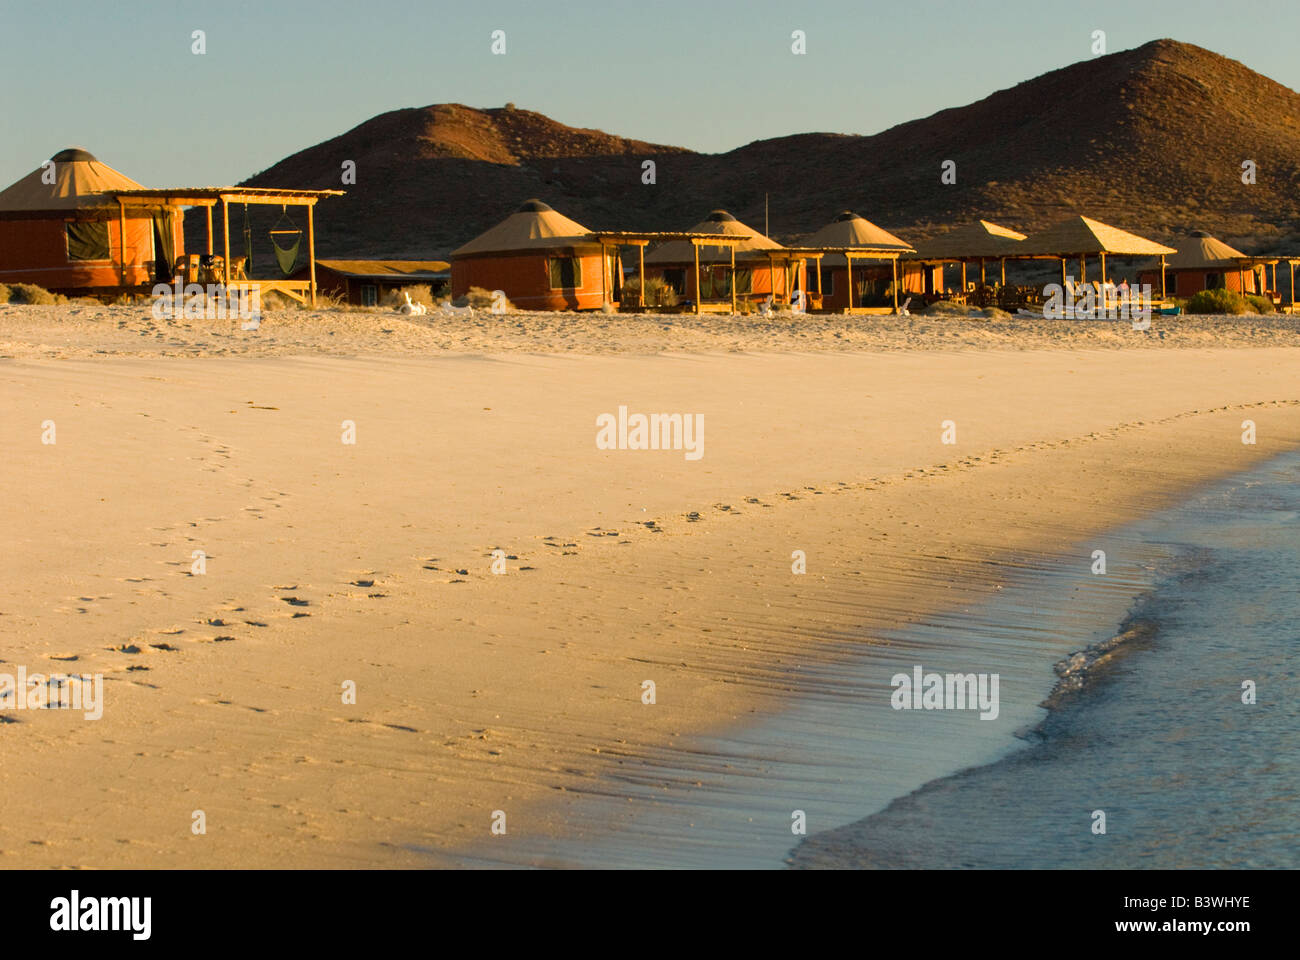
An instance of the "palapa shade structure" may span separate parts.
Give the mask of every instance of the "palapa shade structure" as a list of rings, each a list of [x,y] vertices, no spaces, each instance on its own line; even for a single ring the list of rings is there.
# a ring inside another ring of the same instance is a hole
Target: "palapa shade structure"
[[[704,220],[689,229],[690,234],[724,236],[731,241],[676,240],[661,244],[645,255],[644,260],[647,276],[658,277],[695,303],[698,313],[703,301],[729,301],[733,310],[737,296],[788,296],[791,290],[788,266],[793,260],[784,246],[738,220],[727,211],[718,209],[711,212]]]
[[[820,296],[822,310],[858,310],[868,286],[890,285],[895,309],[899,287],[908,292],[925,293],[928,280],[932,287],[933,277],[924,265],[918,264],[902,269],[900,282],[899,257],[915,251],[910,244],[850,210],[846,210],[803,241],[803,247],[833,249],[822,257],[815,278],[815,293]],[[855,267],[854,260],[889,260],[889,267],[875,266]],[[856,272],[859,282],[853,281]]]
[[[968,263],[979,262],[981,285],[986,282],[985,264],[990,260],[1000,263],[1000,278],[1002,285],[1006,283],[1005,263],[1007,259],[1019,258],[1026,235],[992,222],[981,219],[958,227],[929,240],[917,244],[916,253],[906,256],[904,260],[941,264],[953,262],[961,265],[961,287],[964,292],[967,286],[966,271]]]
[[[140,184],[79,148],[69,148],[56,153],[50,160],[0,193],[0,283],[33,283],[51,290],[76,294],[115,289],[123,285],[142,285],[168,276],[180,246],[180,213],[159,205],[137,209],[119,223],[120,209],[111,191],[141,189]]]
[[[1062,259],[1062,284],[1066,282],[1066,261],[1077,256],[1080,266],[1079,282],[1086,282],[1086,257],[1099,256],[1101,265],[1102,282],[1106,283],[1106,256],[1160,256],[1162,265],[1166,257],[1177,252],[1175,249],[1083,216],[1075,216],[1025,238],[1020,248],[1020,257],[1046,257]],[[1162,270],[1161,298],[1166,296]]]
[[[1166,275],[1172,275],[1172,291],[1175,296],[1187,297],[1207,289],[1224,288],[1243,294],[1255,294],[1264,292],[1263,273],[1265,264],[1271,263],[1275,266],[1277,261],[1249,256],[1203,231],[1195,231],[1186,236],[1175,238],[1172,242],[1177,244],[1177,253],[1167,258],[1165,265]],[[1155,285],[1160,268],[1159,263],[1148,263],[1140,269],[1140,280]]]

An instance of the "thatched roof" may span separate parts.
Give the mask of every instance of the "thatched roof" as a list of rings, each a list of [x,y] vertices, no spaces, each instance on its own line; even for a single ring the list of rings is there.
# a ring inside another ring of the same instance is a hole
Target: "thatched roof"
[[[530,199],[503,221],[451,253],[452,259],[481,254],[540,251],[551,248],[590,246],[599,249],[591,238],[589,229],[562,215],[540,200]]]
[[[829,223],[802,241],[801,246],[809,248],[826,247],[856,247],[872,250],[879,250],[890,254],[911,252],[913,248],[910,244],[852,211],[845,210]],[[821,262],[823,266],[843,266],[846,261],[844,255],[832,253],[826,255]]]
[[[931,259],[963,260],[994,259],[1017,256],[1027,235],[981,219],[974,222],[962,225],[929,240],[916,244],[916,253],[905,258],[910,260]]]
[[[434,278],[448,271],[450,264],[444,261],[384,260],[346,260],[318,259],[316,263],[318,267],[326,268],[340,274],[356,278],[373,279],[399,279]]]
[[[1028,237],[1021,242],[1018,255],[1067,257],[1106,254],[1125,256],[1156,255],[1177,253],[1175,249],[1082,216],[1075,216]]]
[[[782,249],[782,245],[744,224],[724,210],[715,210],[704,220],[690,228],[691,233],[726,234],[736,238],[736,259],[763,259],[759,251]],[[693,244],[689,241],[680,240],[662,244],[646,254],[645,263],[654,265],[675,264],[690,264],[694,262]],[[700,246],[700,263],[728,263],[731,255],[726,247]]]
[[[118,209],[116,201],[104,191],[142,189],[141,185],[100,161],[88,152],[78,148],[67,148],[50,157],[53,167],[53,183],[46,183],[48,168],[43,165],[0,192],[0,215],[21,216],[47,212],[64,212]]]

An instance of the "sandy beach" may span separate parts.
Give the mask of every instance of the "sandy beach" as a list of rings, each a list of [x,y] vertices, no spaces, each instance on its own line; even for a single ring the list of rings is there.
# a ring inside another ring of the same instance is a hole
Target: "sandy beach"
[[[1300,446],[1300,332],[1295,318],[1155,318],[1148,334],[1115,324],[892,317],[751,318],[559,315],[406,318],[380,311],[270,312],[257,332],[230,321],[154,321],[145,307],[0,306],[0,530],[0,670],[103,674],[103,718],[65,711],[7,711],[0,726],[0,866],[417,866],[447,862],[490,837],[494,811],[505,811],[509,838],[572,832],[575,797],[618,794],[620,771],[783,710],[792,664],[832,663],[842,643],[870,643],[888,628],[980,601],[1035,557],[1059,556],[1206,483]],[[619,409],[703,415],[702,457],[673,450],[598,450],[596,418]],[[806,553],[807,573],[792,574],[793,552]],[[1254,421],[1256,443],[1242,443],[1243,420]],[[643,681],[655,682],[655,704],[642,703]]]

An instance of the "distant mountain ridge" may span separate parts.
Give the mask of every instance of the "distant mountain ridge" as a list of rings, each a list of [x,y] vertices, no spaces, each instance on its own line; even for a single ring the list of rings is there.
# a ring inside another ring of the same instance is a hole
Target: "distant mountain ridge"
[[[847,207],[912,242],[980,216],[1029,233],[1076,211],[1157,239],[1201,228],[1252,251],[1279,248],[1300,251],[1300,95],[1232,60],[1193,45],[1162,39],[1135,49],[1075,63],[988,96],[870,136],[812,133],[761,140],[722,154],[707,154],[567,126],[538,113],[512,107],[481,110],[451,103],[386,112],[331,140],[295,153],[245,182],[254,186],[343,187],[347,196],[322,202],[317,211],[319,256],[432,258],[445,255],[508,215],[526,198],[539,197],[578,222],[595,229],[685,229],[719,206],[761,231],[767,193],[772,236],[787,243],[815,231]],[[957,184],[940,184],[941,163],[956,162]],[[356,162],[356,184],[339,183],[344,160]],[[642,184],[643,161],[656,162],[656,184]],[[1256,163],[1256,184],[1241,183],[1244,160]]]

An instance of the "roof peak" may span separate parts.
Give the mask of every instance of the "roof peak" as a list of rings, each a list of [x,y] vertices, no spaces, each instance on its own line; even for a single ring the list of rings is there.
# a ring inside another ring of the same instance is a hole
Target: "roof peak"
[[[68,147],[56,153],[50,158],[52,162],[66,163],[67,162],[97,162],[96,157],[86,150],[79,147]]]

